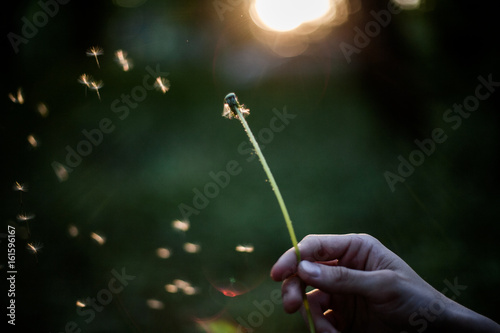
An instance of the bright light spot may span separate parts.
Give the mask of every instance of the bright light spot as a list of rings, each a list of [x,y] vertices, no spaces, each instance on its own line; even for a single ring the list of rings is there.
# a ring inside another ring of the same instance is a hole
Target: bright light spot
[[[27,136],[27,139],[31,146],[34,148],[38,147],[39,144],[37,140],[34,136],[35,135],[31,134]]]
[[[419,8],[420,4],[421,4],[421,0],[394,0],[394,3],[400,6],[402,9],[407,10],[415,9]]]
[[[160,310],[164,308],[164,303],[158,300],[154,299],[148,299],[146,302],[149,308],[157,310]]]
[[[170,293],[177,293],[178,291],[178,287],[176,285],[172,284],[168,284],[166,285],[165,286],[165,290]]]
[[[183,289],[184,294],[189,295],[195,295],[197,292],[196,288],[195,288],[191,286],[188,286]]]
[[[102,236],[96,233],[92,232],[90,235],[92,239],[93,239],[100,245],[101,245],[105,244],[106,240],[105,237]]]
[[[84,301],[78,300],[76,302],[76,306],[81,307],[81,308],[86,307],[86,303]]]
[[[183,247],[186,252],[191,253],[196,253],[200,251],[201,250],[201,246],[197,244],[186,242]]]
[[[172,227],[180,231],[188,231],[190,226],[189,222],[185,221],[175,220],[172,223]]]
[[[250,253],[254,251],[254,247],[251,245],[237,245],[235,248],[235,249],[237,252],[241,252]]]
[[[276,31],[289,31],[294,29],[304,23],[316,20],[327,14],[331,8],[330,0],[316,0],[312,1],[300,0],[290,0],[286,1],[280,0],[255,0],[255,10],[262,23],[269,28]]]
[[[43,103],[41,102],[37,104],[37,110],[39,114],[43,117],[47,117],[49,112],[48,109],[48,107]]]
[[[78,228],[74,225],[69,225],[68,228],[68,232],[71,237],[75,237],[78,236],[79,232]]]
[[[166,259],[170,257],[171,253],[171,251],[169,249],[165,248],[158,248],[156,251],[156,253],[159,258]]]

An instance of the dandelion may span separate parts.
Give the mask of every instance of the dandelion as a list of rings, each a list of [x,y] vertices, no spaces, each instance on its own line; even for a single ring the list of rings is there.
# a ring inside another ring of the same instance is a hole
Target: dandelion
[[[162,91],[162,93],[166,93],[170,88],[170,81],[167,79],[161,77],[157,77],[154,85],[157,89]]]
[[[98,56],[103,54],[103,50],[99,47],[95,46],[93,46],[86,51],[86,55],[89,56],[94,56],[97,64],[100,69],[100,65],[98,60]]]
[[[244,108],[244,106],[240,104],[235,93],[230,93],[224,98],[225,103],[224,106],[223,116],[230,119],[235,118],[240,121],[251,142],[267,176],[280,207],[293,245],[298,263],[302,260],[298,246],[297,240],[289,214],[277,184],[264,156],[245,118],[249,114],[249,110]],[[309,303],[305,294],[303,296],[303,304],[307,314],[310,330],[313,333],[315,332],[314,322],[313,322],[309,304]]]
[[[99,89],[102,88],[103,84],[102,81],[98,81],[98,82],[93,81],[90,83],[90,87],[92,90],[96,90],[96,92],[98,96],[99,100],[101,100],[101,98],[99,93]]]

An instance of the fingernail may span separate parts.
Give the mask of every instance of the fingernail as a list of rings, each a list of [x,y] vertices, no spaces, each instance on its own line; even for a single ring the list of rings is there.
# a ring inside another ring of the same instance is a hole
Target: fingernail
[[[310,262],[306,260],[302,261],[301,261],[299,265],[302,270],[312,277],[314,277],[315,278],[320,276],[321,272],[321,270],[319,266]]]

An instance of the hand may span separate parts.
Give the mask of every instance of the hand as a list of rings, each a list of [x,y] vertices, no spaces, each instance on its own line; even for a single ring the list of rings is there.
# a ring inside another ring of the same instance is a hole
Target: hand
[[[483,332],[499,332],[499,326],[492,321],[461,306],[440,293],[422,279],[400,258],[371,236],[363,234],[352,234],[348,235],[308,235],[299,244],[302,260],[298,266],[293,248],[284,253],[271,269],[271,277],[277,281],[283,281],[282,290],[283,305],[286,312],[293,313],[302,308],[302,296],[306,284],[316,289],[307,294],[317,332],[409,332],[423,331],[427,332],[443,332],[460,322],[473,322],[478,325],[485,324],[491,329]],[[428,321],[420,322],[421,326],[415,326],[416,320],[421,318]],[[454,331],[468,330],[468,328],[460,327]],[[464,320],[460,320],[461,314],[467,314]],[[448,324],[452,320],[456,324]]]

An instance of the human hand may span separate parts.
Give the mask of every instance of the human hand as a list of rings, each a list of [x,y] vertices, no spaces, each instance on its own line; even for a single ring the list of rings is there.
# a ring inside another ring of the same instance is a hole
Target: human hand
[[[427,283],[400,258],[371,236],[364,234],[351,234],[347,235],[308,235],[299,244],[302,260],[298,266],[293,248],[284,253],[271,269],[271,277],[277,281],[283,281],[282,290],[283,305],[286,312],[293,313],[301,308],[303,291],[306,285],[317,288],[307,294],[317,332],[390,332],[415,331],[415,327],[411,327],[409,320],[410,315],[433,306],[442,311],[454,302],[444,296]],[[441,326],[439,320],[434,320],[434,328]],[[430,326],[428,332],[434,331]]]

